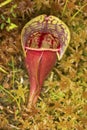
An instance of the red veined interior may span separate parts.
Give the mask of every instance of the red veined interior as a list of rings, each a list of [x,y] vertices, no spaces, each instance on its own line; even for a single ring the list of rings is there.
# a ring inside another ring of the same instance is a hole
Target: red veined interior
[[[31,48],[35,48],[36,49],[40,48],[49,49],[59,49],[60,48],[60,44],[58,38],[54,37],[53,34],[49,33],[40,32],[36,32],[34,33],[30,36],[29,37],[25,46]]]

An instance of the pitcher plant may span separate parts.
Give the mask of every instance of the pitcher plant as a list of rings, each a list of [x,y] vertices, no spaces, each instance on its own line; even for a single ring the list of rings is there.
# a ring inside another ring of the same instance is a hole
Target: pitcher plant
[[[44,82],[44,81],[55,64],[58,56],[59,61],[60,60],[65,52],[68,46],[70,39],[70,32],[66,24],[57,17],[51,15],[49,16],[45,15],[41,15],[34,18],[27,23],[22,30],[21,37],[21,41],[25,57],[25,62],[28,73],[29,74],[30,88],[29,98],[27,107],[30,108],[35,105],[40,94],[42,86]]]

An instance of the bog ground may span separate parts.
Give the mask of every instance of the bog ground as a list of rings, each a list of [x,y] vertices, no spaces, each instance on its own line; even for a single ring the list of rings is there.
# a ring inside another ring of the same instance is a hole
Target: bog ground
[[[0,130],[87,130],[87,0],[46,0],[5,0],[0,0]],[[26,107],[29,90],[29,85],[28,74],[25,65],[24,60],[24,56],[23,51],[21,45],[21,33],[22,29],[27,22],[40,14],[54,15],[62,20],[69,27],[71,35],[71,40],[67,50],[61,60],[56,62],[55,66],[46,80],[45,80],[40,97],[35,107],[31,111],[27,111]]]

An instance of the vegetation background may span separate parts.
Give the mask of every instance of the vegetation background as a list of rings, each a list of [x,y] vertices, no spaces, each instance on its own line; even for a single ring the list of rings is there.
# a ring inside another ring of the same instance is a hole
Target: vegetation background
[[[87,0],[0,0],[0,130],[87,130]],[[23,27],[28,21],[36,16],[41,15],[39,14],[44,14],[57,16],[67,24],[70,30],[71,34],[71,40],[68,48],[61,61],[57,61],[56,65],[44,83],[43,87],[42,92],[39,99],[35,109],[30,112],[26,112],[26,106],[27,98],[29,91],[29,83],[27,71],[24,62],[24,58],[20,39],[21,31]]]

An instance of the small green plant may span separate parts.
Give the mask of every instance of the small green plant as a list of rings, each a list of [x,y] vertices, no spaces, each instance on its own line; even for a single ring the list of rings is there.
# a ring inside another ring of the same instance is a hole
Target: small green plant
[[[0,15],[0,20],[1,18],[0,24],[0,28],[1,30],[6,29],[8,31],[10,31],[18,27],[15,23],[12,22],[11,17],[16,18],[16,14],[14,10],[17,8],[17,4],[13,4],[15,5],[12,5],[11,9],[9,10],[9,14],[12,16],[6,16],[4,13]],[[0,8],[10,3],[12,0],[7,0],[7,1],[0,3]]]
[[[4,28],[8,31],[10,31],[18,27],[17,25],[11,22],[11,18],[9,17],[6,19],[4,15],[1,15],[1,18],[3,22],[2,22],[0,26],[1,30],[5,29]]]

